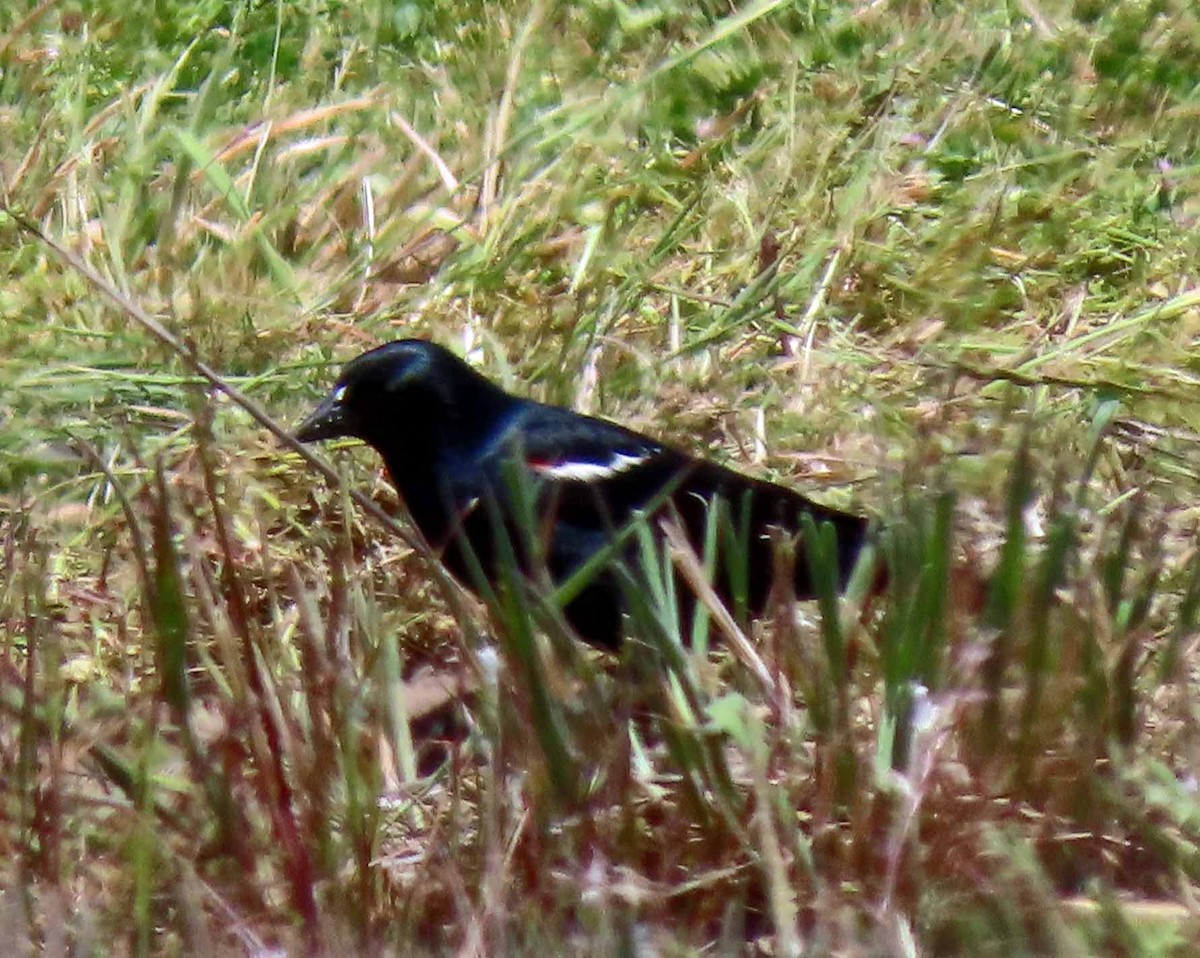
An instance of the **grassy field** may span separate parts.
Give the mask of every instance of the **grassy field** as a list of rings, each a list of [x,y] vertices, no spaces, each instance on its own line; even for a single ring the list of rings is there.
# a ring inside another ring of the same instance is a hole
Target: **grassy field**
[[[0,904],[0,937],[12,955],[689,955],[1192,955],[1200,938],[1200,228],[1200,15],[1188,0],[689,2],[683,0],[418,3],[45,0],[0,8]],[[537,594],[513,582],[487,610],[447,581],[389,518],[401,512],[373,454],[350,444],[329,451],[324,473],[279,438],[330,387],[340,363],[375,343],[410,334],[443,341],[514,391],[607,416],[879,519],[890,591],[864,610],[855,590],[745,624],[753,654],[735,654],[706,616],[686,649],[671,616],[674,556],[647,552],[627,653],[604,657],[570,642]]]

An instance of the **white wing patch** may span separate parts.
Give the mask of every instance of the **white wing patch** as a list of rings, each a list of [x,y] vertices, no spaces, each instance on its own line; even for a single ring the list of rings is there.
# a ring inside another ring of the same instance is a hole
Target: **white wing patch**
[[[549,478],[572,481],[595,481],[629,470],[651,458],[653,452],[648,451],[638,454],[617,453],[611,460],[602,463],[583,461],[572,461],[568,460],[550,463],[533,461],[528,464],[536,474]]]

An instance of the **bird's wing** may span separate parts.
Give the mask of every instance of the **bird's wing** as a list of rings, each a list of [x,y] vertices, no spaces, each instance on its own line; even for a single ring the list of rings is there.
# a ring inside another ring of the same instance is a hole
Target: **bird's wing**
[[[714,490],[710,475],[724,470],[645,435],[616,424],[555,407],[530,403],[512,425],[506,448],[518,455],[537,484],[542,515],[552,514],[558,526],[573,530],[571,534],[602,541],[630,520],[636,512],[661,508],[669,497],[676,500],[680,493],[693,491],[707,499]]]
[[[512,432],[528,467],[536,475],[546,480],[566,482],[597,482],[631,471],[655,459],[666,451],[666,447],[649,437],[613,423],[555,407],[529,403],[516,420]]]

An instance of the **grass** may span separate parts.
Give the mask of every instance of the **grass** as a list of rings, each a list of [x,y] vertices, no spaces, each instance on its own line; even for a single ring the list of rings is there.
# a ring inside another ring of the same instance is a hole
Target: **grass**
[[[1184,955],[1197,936],[1200,823],[1195,774],[1200,403],[1196,129],[1200,19],[1184,1],[1011,3],[473,3],[48,3],[0,10],[0,262],[9,278],[0,290],[0,796],[0,926],[15,948],[53,954],[438,953],[1063,954]],[[707,603],[685,649],[670,611],[684,586],[702,592],[706,556],[650,549],[630,575],[634,642],[619,660],[572,644],[546,597],[514,577],[484,608],[436,573],[367,452],[338,448],[323,473],[267,428],[296,422],[330,383],[341,360],[399,335],[433,335],[515,391],[612,417],[879,518],[891,587],[865,614],[852,592],[751,624]],[[61,246],[117,292],[106,297]]]

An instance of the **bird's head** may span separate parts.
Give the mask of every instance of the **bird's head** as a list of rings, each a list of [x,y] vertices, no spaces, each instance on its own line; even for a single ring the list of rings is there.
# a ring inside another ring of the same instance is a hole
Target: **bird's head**
[[[409,339],[392,342],[358,356],[346,365],[329,395],[298,427],[295,438],[308,442],[344,437],[358,438],[383,451],[402,440],[412,441],[421,435],[448,439],[463,428],[464,413],[488,414],[496,410],[508,396],[443,347],[426,341]]]

